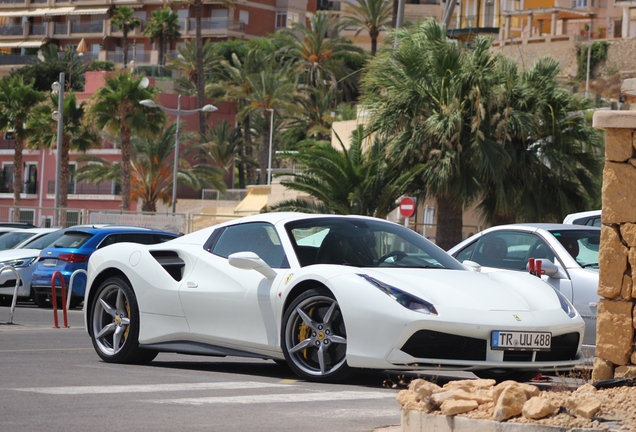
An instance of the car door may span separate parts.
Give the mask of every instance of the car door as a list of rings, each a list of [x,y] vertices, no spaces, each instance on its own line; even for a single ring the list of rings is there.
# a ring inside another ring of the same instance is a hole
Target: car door
[[[274,312],[275,292],[289,265],[282,245],[274,227],[265,223],[245,223],[224,228],[214,232],[212,241],[207,244],[209,251],[199,256],[192,272],[180,288],[180,298],[192,334],[217,344],[244,348],[272,350],[278,343],[277,319]],[[247,270],[234,267],[229,264],[228,256],[234,253],[245,251],[254,252],[277,271],[278,275],[270,280],[256,270]]]

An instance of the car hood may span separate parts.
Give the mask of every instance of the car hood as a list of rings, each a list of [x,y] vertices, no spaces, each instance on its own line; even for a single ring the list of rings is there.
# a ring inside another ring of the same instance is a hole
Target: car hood
[[[39,256],[41,251],[38,249],[12,249],[10,250],[0,251],[0,262],[3,262],[11,260],[26,258]]]
[[[408,292],[430,302],[434,305],[445,306],[456,308],[489,311],[525,311],[548,310],[560,308],[559,300],[552,287],[539,279],[526,273],[512,272],[494,272],[486,274],[468,271],[441,269],[425,269],[366,268],[356,272],[366,274],[390,285]]]

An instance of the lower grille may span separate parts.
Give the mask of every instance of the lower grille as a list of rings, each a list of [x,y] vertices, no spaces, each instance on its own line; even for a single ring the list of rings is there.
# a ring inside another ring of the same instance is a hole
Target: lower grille
[[[572,333],[553,337],[551,341],[551,351],[539,351],[536,355],[535,361],[565,361],[574,359],[578,350],[579,338],[580,337],[579,333]]]
[[[527,362],[532,361],[532,357],[533,353],[532,351],[504,351],[503,360],[505,362]]]
[[[486,353],[487,341],[483,339],[479,339],[427,330],[420,330],[412,335],[406,343],[402,346],[401,350],[410,355],[417,358],[429,358],[453,360],[463,360],[486,361]]]

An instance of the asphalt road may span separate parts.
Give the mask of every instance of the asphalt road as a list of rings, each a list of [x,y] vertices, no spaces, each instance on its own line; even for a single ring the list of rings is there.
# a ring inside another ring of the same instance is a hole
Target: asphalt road
[[[394,399],[398,390],[387,384],[399,380],[399,375],[375,373],[362,376],[347,384],[318,384],[297,380],[293,373],[271,361],[231,357],[215,358],[162,353],[148,366],[117,365],[102,362],[94,351],[89,337],[83,327],[83,311],[75,310],[69,312],[70,328],[53,328],[53,310],[39,309],[27,303],[19,304],[14,314],[13,325],[0,324],[0,356],[2,367],[0,375],[0,431],[137,431],[141,430],[156,431],[301,431],[322,432],[370,431],[400,423],[400,406]],[[0,306],[0,323],[7,323],[10,313],[10,308]],[[60,313],[60,327],[64,324]]]

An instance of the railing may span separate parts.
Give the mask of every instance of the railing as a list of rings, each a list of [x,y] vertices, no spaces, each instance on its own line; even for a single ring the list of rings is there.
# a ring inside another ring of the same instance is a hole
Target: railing
[[[71,181],[68,184],[67,194],[101,195],[115,195],[119,193],[119,188],[117,184],[114,188],[113,186],[113,181],[103,182],[96,184],[83,182],[81,183],[76,183]],[[49,180],[47,187],[47,194],[55,194],[55,180]]]
[[[3,25],[5,26],[0,26],[0,35],[22,35],[24,31],[22,25]]]
[[[45,35],[46,33],[46,23],[43,23],[39,24],[31,24],[29,34],[32,35]]]
[[[244,31],[245,23],[240,21],[230,20],[227,18],[202,18],[201,21],[201,30],[225,30]],[[196,18],[189,18],[188,29],[190,31],[196,30]]]
[[[26,3],[26,0],[0,0],[0,4],[15,4],[22,3],[22,4]]]
[[[33,55],[10,55],[0,55],[0,65],[23,65],[33,63],[37,60],[37,56]],[[0,149],[13,149],[15,144],[14,140],[8,140],[0,139]]]
[[[217,190],[213,189],[202,189],[201,194],[201,199],[206,200],[224,200],[239,201],[244,199],[248,192],[248,189],[228,189],[225,193],[221,193]]]
[[[63,35],[68,33],[68,24],[66,23],[55,23],[54,32],[54,34],[59,35]]]
[[[22,184],[22,193],[29,194],[37,194],[37,182],[24,181]],[[13,193],[13,181],[8,181],[0,183],[0,193]]]
[[[86,23],[71,21],[71,33],[99,33],[103,32],[104,25],[103,21],[94,22]]]
[[[134,60],[137,64],[150,62],[151,52],[140,51],[139,48],[136,53],[133,54],[133,50],[129,49],[127,57],[128,61]],[[107,51],[107,60],[116,63],[122,63],[124,60],[124,53],[120,51],[117,52],[113,51]]]
[[[330,10],[337,11],[341,10],[341,2],[339,1],[322,0],[318,0],[317,6],[317,10]]]

